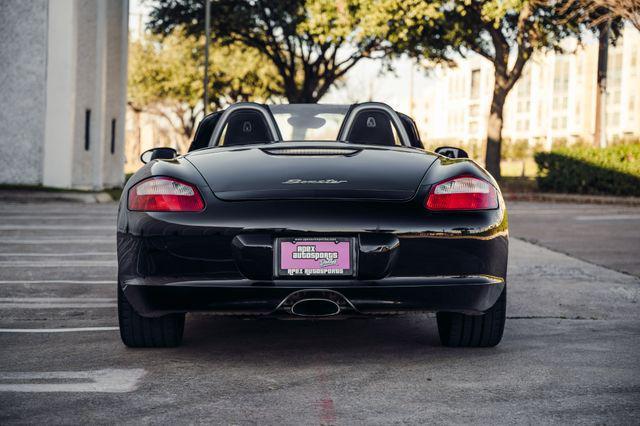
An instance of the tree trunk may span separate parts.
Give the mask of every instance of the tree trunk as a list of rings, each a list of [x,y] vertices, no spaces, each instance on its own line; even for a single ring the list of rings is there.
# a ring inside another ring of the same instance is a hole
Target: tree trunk
[[[596,95],[594,145],[596,147],[606,147],[606,125],[605,121],[606,115],[606,86],[608,59],[608,51],[610,27],[610,21],[605,21],[599,27],[598,67],[597,72],[597,91]]]
[[[487,139],[485,157],[485,163],[487,171],[497,180],[501,177],[500,169],[501,153],[502,132],[503,126],[503,110],[507,92],[508,91],[496,84],[494,90],[488,122],[487,133]]]

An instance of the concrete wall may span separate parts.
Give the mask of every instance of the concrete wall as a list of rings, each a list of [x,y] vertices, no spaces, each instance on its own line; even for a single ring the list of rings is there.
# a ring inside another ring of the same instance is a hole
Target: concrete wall
[[[77,45],[76,8],[75,0],[57,0],[49,4],[48,23],[48,47],[47,54],[46,107],[43,159],[43,173],[42,184],[55,187],[71,187],[74,167],[73,145],[74,141],[74,124],[76,120],[76,88],[77,84],[76,61],[78,56]]]
[[[77,7],[76,24],[78,31],[82,36],[77,38],[77,48],[78,56],[76,62],[76,73],[78,77],[76,81],[76,90],[75,119],[73,150],[74,165],[72,178],[74,186],[90,188],[93,186],[92,171],[93,167],[92,160],[92,152],[100,147],[100,135],[98,127],[99,114],[96,95],[100,95],[99,86],[100,82],[96,77],[97,41],[96,43],[97,3],[93,0],[77,0]],[[85,149],[85,120],[87,111],[90,111],[89,122],[89,150]]]
[[[105,112],[106,136],[103,166],[103,180],[107,186],[120,186],[124,180],[122,172],[125,159],[125,108],[123,108],[126,98],[126,84],[128,41],[128,33],[127,26],[123,26],[122,22],[128,22],[128,9],[125,1],[108,2],[106,23],[108,36],[106,40],[106,75]],[[113,133],[113,150],[112,147],[112,131]],[[115,126],[111,127],[114,120]]]
[[[42,182],[42,162],[46,90],[47,18],[48,0],[1,0],[0,5],[0,97],[1,101],[0,114],[0,183],[37,184]]]
[[[128,0],[40,0],[34,1],[0,0],[0,98],[4,101],[0,113],[0,183],[23,184],[27,183],[67,188],[96,189],[121,185],[123,181],[124,147],[124,117],[126,90]]]

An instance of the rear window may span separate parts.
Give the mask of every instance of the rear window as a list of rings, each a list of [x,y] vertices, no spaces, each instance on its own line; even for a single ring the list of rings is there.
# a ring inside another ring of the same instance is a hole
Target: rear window
[[[340,128],[348,110],[348,106],[315,104],[289,104],[285,105],[273,105],[269,106],[281,133],[284,141],[337,141]]]

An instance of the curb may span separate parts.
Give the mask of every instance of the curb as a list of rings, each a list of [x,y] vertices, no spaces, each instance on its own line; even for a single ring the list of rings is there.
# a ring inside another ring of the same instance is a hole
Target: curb
[[[86,204],[107,203],[114,201],[108,193],[104,192],[98,192],[94,193],[90,192],[85,193],[81,192],[49,191],[27,190],[0,190],[0,199],[4,202],[22,203],[45,202],[73,202]]]
[[[640,206],[640,197],[607,196],[574,194],[550,193],[540,193],[533,192],[529,193],[504,193],[503,195],[506,201],[530,201],[547,202],[568,203],[591,204],[610,204],[632,206]]]

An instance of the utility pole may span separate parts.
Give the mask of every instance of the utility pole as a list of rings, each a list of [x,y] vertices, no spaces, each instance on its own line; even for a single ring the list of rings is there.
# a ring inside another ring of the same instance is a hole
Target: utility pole
[[[209,62],[209,55],[210,35],[211,31],[210,26],[210,18],[211,0],[205,0],[205,41],[204,64],[204,93],[203,97],[204,107],[203,109],[206,116],[208,112],[209,99],[208,94],[209,78],[208,74]]]
[[[606,88],[608,57],[608,51],[610,31],[610,21],[605,21],[599,27],[599,42],[598,53],[597,76],[596,110],[594,140],[594,147],[605,147],[607,143],[606,132]]]

